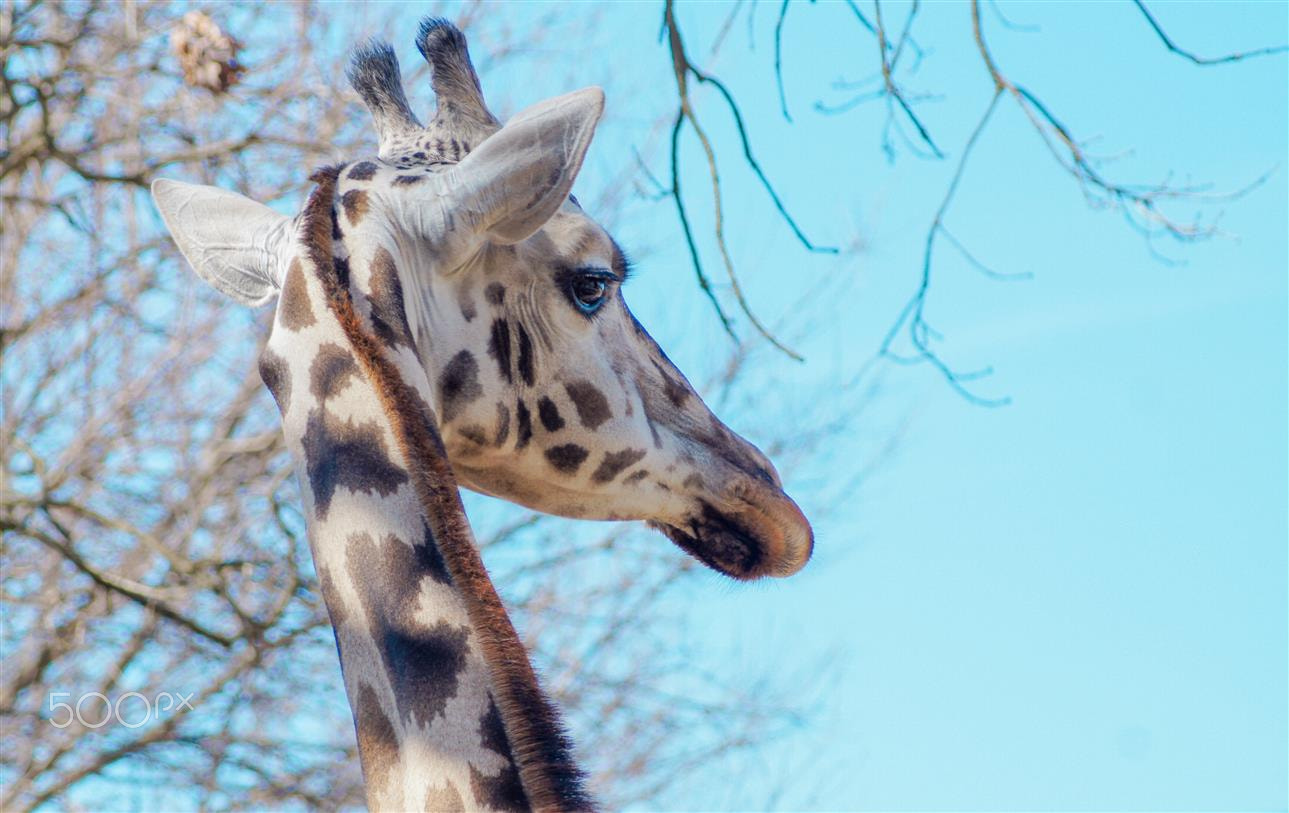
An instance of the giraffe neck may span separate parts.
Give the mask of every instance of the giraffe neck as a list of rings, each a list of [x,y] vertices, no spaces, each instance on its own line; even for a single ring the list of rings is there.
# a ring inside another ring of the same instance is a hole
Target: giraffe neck
[[[284,430],[299,467],[310,527],[310,541],[324,598],[333,623],[371,809],[583,809],[590,806],[552,705],[541,691],[530,662],[480,559],[428,401],[428,385],[422,369],[391,352],[376,336],[391,325],[374,312],[365,318],[355,310],[347,269],[353,258],[334,253],[336,170],[322,170],[302,217],[304,251],[284,281],[276,329],[260,364],[283,412]],[[312,400],[281,395],[306,381]],[[305,362],[292,369],[286,358]]]

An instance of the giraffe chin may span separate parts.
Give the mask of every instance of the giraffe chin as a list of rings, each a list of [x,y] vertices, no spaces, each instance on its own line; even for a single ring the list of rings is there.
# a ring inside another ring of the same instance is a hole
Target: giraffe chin
[[[654,521],[648,523],[702,563],[719,572],[742,581],[751,581],[766,577],[787,577],[801,570],[809,559],[813,549],[813,533],[805,517],[791,499],[781,494],[767,505],[740,501],[734,510],[721,510],[702,500],[698,513],[688,519],[685,527]]]

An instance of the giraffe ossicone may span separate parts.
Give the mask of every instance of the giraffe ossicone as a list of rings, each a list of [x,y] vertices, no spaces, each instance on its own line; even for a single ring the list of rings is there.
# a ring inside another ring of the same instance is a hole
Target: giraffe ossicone
[[[645,520],[707,566],[738,579],[791,575],[805,565],[813,546],[812,530],[763,454],[721,423],[629,311],[621,292],[628,264],[618,244],[569,195],[605,105],[602,90],[588,88],[536,104],[501,125],[488,110],[461,31],[441,20],[426,20],[416,42],[430,66],[438,111],[424,127],[410,110],[392,49],[378,42],[357,48],[348,76],[373,115],[380,142],[378,155],[319,170],[304,210],[290,219],[232,192],[166,180],[153,182],[153,197],[178,247],[203,280],[248,306],[276,301],[276,318],[260,358],[260,372],[280,408],[285,436],[297,468],[320,586],[335,632],[371,809],[585,809],[591,806],[565,736],[481,562],[456,488],[462,486],[556,515],[594,519]]]

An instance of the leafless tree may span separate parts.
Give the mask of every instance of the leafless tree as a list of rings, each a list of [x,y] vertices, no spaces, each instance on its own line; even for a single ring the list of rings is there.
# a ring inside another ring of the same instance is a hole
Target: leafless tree
[[[354,807],[362,798],[352,727],[299,513],[297,489],[274,411],[255,372],[256,337],[265,335],[267,315],[227,305],[193,278],[168,240],[145,192],[158,173],[234,188],[257,200],[299,203],[310,168],[370,146],[366,116],[341,79],[347,45],[329,32],[379,28],[357,5],[216,7],[210,15],[168,3],[45,3],[8,2],[0,13],[0,51],[3,55],[0,256],[1,445],[5,456],[0,501],[3,672],[0,676],[0,807],[129,809]],[[673,805],[695,798],[695,781],[720,784],[707,768],[724,755],[750,751],[797,726],[807,710],[786,700],[783,681],[769,675],[702,674],[685,648],[687,618],[675,600],[697,576],[690,561],[653,535],[628,526],[581,526],[486,504],[479,519],[485,555],[548,684],[566,710],[599,795],[607,804]],[[858,413],[833,406],[777,423],[764,410],[760,438],[789,463],[807,458]],[[550,16],[530,29],[514,30],[464,7],[485,70],[564,25]],[[710,381],[709,392],[732,401],[763,395],[741,379],[756,351],[733,345],[729,363]]]

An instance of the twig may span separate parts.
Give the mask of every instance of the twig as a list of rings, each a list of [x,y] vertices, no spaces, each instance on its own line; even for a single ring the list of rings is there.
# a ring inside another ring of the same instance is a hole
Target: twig
[[[717,54],[731,28],[733,23],[742,7],[744,0],[736,0],[717,34],[715,38],[710,52],[713,57]]]
[[[901,55],[906,44],[910,45],[916,53],[917,59],[910,71],[916,71],[920,64],[923,54],[922,50],[911,36],[912,25],[920,9],[920,0],[914,0],[911,4],[900,36],[896,43],[891,60],[892,69],[898,64]]]
[[[804,361],[803,357],[783,344],[755,315],[744,295],[732,262],[724,234],[724,220],[720,182],[715,153],[705,132],[696,119],[691,117],[690,122],[704,150],[709,168],[713,192],[714,226],[716,242],[730,281],[732,290],[741,308],[758,331],[777,348],[796,361]]]
[[[906,100],[903,93],[895,83],[892,76],[893,60],[887,60],[888,44],[882,19],[880,0],[874,0],[876,33],[879,41],[879,50],[881,58],[881,71],[887,95],[897,103],[914,126],[923,142],[931,149],[936,158],[943,159],[944,155],[934,142],[926,128],[915,114]]]
[[[893,128],[916,154],[926,155],[920,148],[904,135],[897,122],[892,106],[898,106],[917,131],[919,140],[929,148],[933,157],[943,159],[944,155],[932,138],[928,129],[914,112],[908,97],[895,80],[894,75],[906,44],[912,47],[918,58],[911,70],[915,71],[921,62],[923,50],[911,36],[912,25],[921,6],[917,0],[912,3],[898,39],[892,44],[886,35],[880,0],[874,2],[875,20],[870,20],[852,0],[845,1],[862,26],[877,38],[880,61],[881,90],[861,93],[845,102],[829,106],[817,100],[814,108],[821,113],[834,114],[845,112],[864,102],[883,97],[888,101],[888,114],[883,137],[883,151],[893,160],[894,150],[891,144],[890,132]],[[865,83],[834,83],[835,87],[848,85],[862,87]]]
[[[792,118],[788,110],[784,88],[781,65],[782,47],[782,31],[789,6],[790,0],[783,0],[779,15],[775,25],[774,46],[774,65],[778,95],[782,114],[787,122],[792,122]]]
[[[999,6],[997,0],[989,0],[990,6],[996,16],[1005,28],[1014,31],[1026,33],[1032,33],[1040,31],[1041,27],[1035,24],[1025,25],[1016,23],[1009,19],[1003,12]]]
[[[671,141],[671,194],[675,202],[685,238],[700,287],[713,305],[725,331],[737,344],[738,338],[727,315],[718,300],[702,267],[697,247],[683,202],[679,178],[679,138],[685,119],[684,110],[678,115],[672,130]]]
[[[862,25],[871,33],[876,35],[877,31],[872,22],[866,17],[853,0],[845,0],[846,5],[850,8]]]
[[[714,86],[724,99],[734,119],[746,161],[769,195],[776,209],[802,244],[811,252],[837,254],[839,249],[814,244],[804,233],[792,217],[755,157],[740,109],[730,92],[720,80],[703,72],[693,65],[686,54],[680,30],[675,18],[673,0],[667,0],[664,9],[664,29],[668,35],[679,100],[677,115],[672,131],[671,152],[671,189],[700,286],[714,305],[726,331],[734,336],[731,323],[720,305],[701,266],[698,252],[680,190],[679,137],[686,122],[694,129],[703,147],[712,180],[716,222],[716,238],[719,250],[731,281],[731,286],[740,308],[760,334],[790,357],[800,360],[800,356],[781,343],[753,313],[740,285],[724,236],[721,209],[719,174],[715,161],[715,152],[693,107],[689,89],[689,80],[691,76],[700,83]]]
[[[653,199],[661,199],[671,196],[671,190],[664,186],[657,178],[650,169],[637,148],[633,146],[632,150],[637,166],[655,190],[652,194]]]
[[[936,236],[943,231],[944,217],[954,197],[974,147],[992,116],[1002,95],[1002,88],[997,88],[965,144],[958,164],[927,232],[920,278],[917,288],[885,335],[879,349],[879,356],[904,364],[923,362],[930,363],[958,393],[972,403],[984,406],[1002,406],[1011,402],[1007,397],[993,399],[980,396],[968,389],[965,385],[990,374],[991,368],[965,373],[956,371],[949,367],[929,345],[930,340],[938,335],[925,320],[924,310],[931,279],[933,253]],[[904,328],[917,354],[911,357],[898,354],[892,349],[897,336]]]
[[[945,228],[941,225],[940,232],[960,253],[968,262],[974,268],[982,274],[989,278],[1004,281],[1033,279],[1033,273],[1028,271],[1018,272],[999,272],[989,267],[976,258],[964,245]]]
[[[789,212],[755,157],[740,109],[725,85],[714,77],[703,73],[690,66],[691,71],[700,82],[713,85],[723,96],[734,119],[746,161],[772,200],[776,209],[805,248],[812,253],[839,254],[838,247],[817,245],[806,236]]]
[[[1169,51],[1177,54],[1198,65],[1213,65],[1240,61],[1248,58],[1285,52],[1289,50],[1289,45],[1274,46],[1261,48],[1250,51],[1234,53],[1214,58],[1201,57],[1176,45],[1159,24],[1154,17],[1140,0],[1133,0],[1134,4],[1142,14]]]

